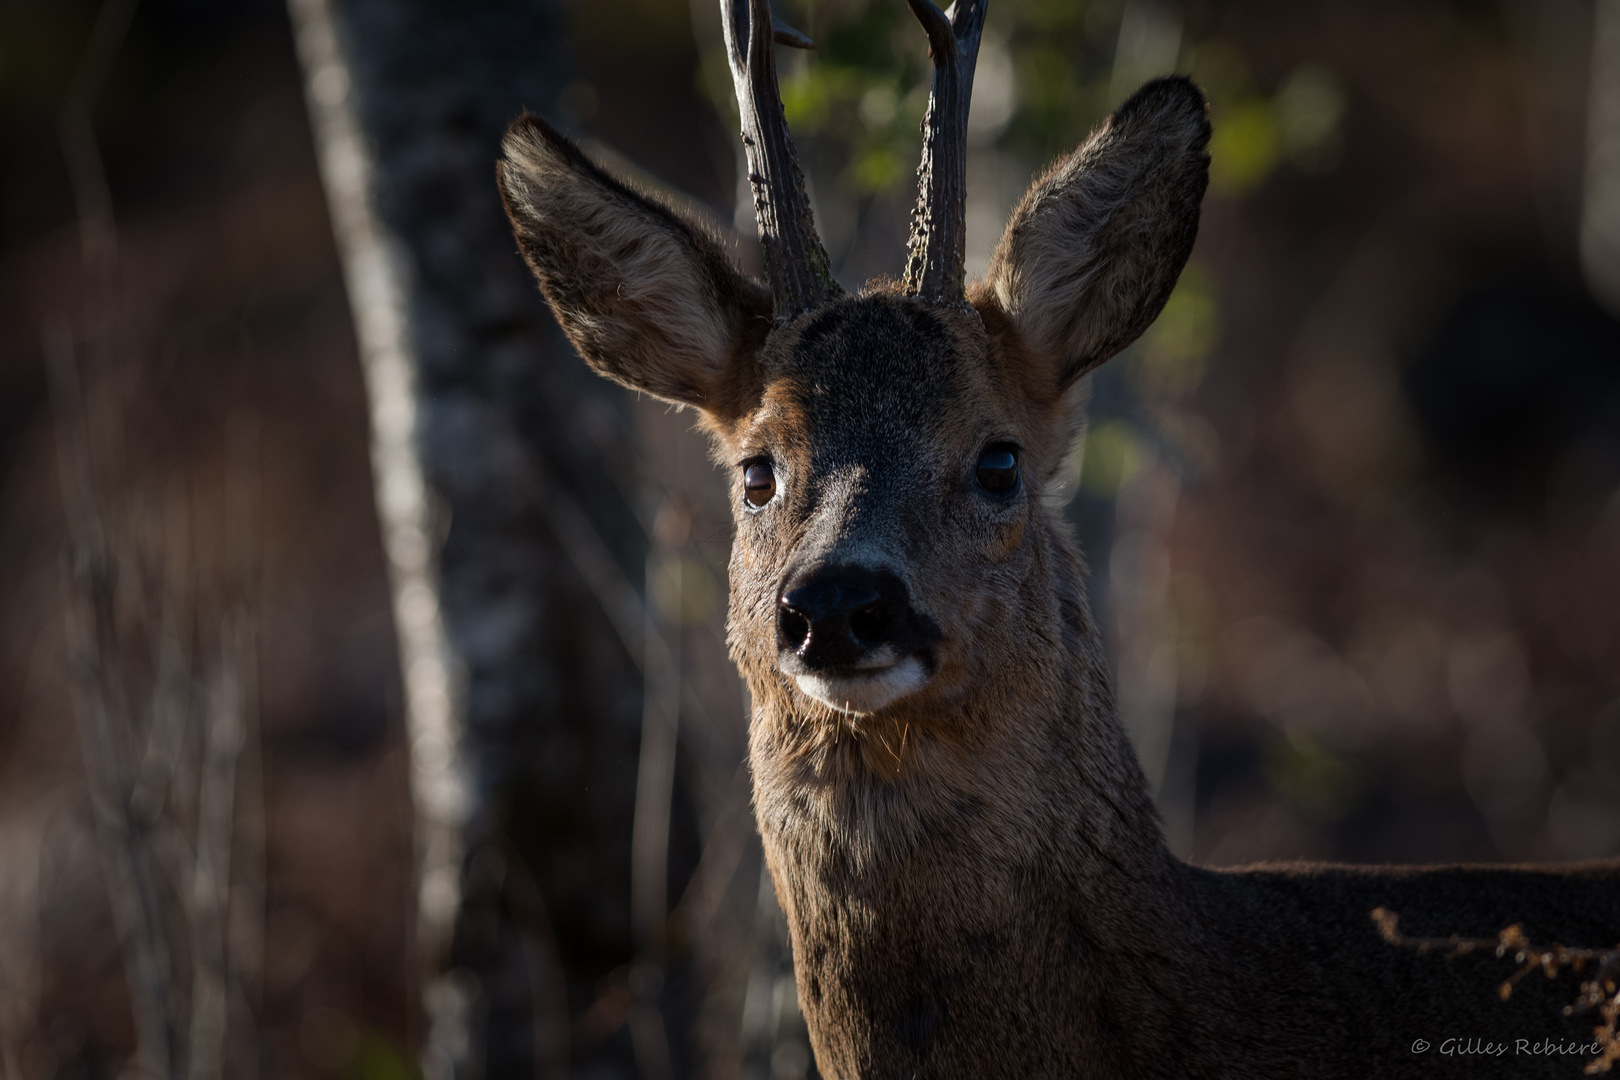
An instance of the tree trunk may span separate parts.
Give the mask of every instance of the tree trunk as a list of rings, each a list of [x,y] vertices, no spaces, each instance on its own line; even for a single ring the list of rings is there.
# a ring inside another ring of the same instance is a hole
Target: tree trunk
[[[492,178],[501,133],[523,106],[546,110],[564,81],[558,3],[452,6],[420,0],[290,0],[315,135],[370,395],[377,502],[392,577],[418,820],[418,929],[424,962],[423,1064],[428,1077],[525,1077],[595,1069],[594,1075],[626,1074],[634,1060],[623,1014],[599,988],[633,956],[629,877],[643,699],[638,669],[640,589],[647,553],[631,422],[624,395],[586,373],[556,328],[518,257]]]

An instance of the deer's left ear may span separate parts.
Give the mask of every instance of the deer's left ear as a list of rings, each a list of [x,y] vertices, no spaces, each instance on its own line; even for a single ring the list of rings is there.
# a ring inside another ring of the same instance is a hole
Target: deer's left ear
[[[977,302],[998,304],[1026,346],[1054,366],[1063,388],[1129,345],[1148,327],[1164,306],[1193,247],[1208,174],[1210,126],[1203,94],[1189,79],[1176,77],[1151,81],[1121,106],[1083,145],[1037,180],[1016,209],[993,256]]]
[[[631,388],[723,416],[734,410],[743,369],[771,326],[771,294],[736,270],[717,242],[697,223],[634,191],[590,162],[571,141],[537,116],[525,115],[509,128],[497,175],[505,207],[523,254],[566,334],[594,370]]]

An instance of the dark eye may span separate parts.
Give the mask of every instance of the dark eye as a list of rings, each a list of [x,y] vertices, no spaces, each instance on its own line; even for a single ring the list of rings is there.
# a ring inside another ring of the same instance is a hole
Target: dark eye
[[[1000,494],[1009,492],[1017,486],[1019,477],[1018,464],[1018,447],[1007,443],[997,443],[986,447],[982,452],[977,464],[976,475],[979,484],[988,492]]]
[[[770,502],[775,495],[776,485],[773,469],[769,463],[757,462],[746,466],[744,473],[744,485],[745,499],[751,506],[761,507]]]

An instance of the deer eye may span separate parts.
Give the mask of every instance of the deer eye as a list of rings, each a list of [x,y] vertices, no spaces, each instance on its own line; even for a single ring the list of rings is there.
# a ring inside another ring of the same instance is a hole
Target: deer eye
[[[975,473],[979,484],[987,491],[998,494],[1010,492],[1017,486],[1019,478],[1018,459],[1018,448],[1012,443],[994,443],[982,450]]]
[[[746,466],[744,473],[744,493],[746,501],[753,507],[762,507],[771,501],[775,494],[776,486],[774,471],[768,462],[756,462]]]

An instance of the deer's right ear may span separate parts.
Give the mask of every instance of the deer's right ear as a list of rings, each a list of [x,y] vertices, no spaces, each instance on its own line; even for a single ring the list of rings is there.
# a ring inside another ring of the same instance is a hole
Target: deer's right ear
[[[1192,249],[1208,175],[1210,126],[1203,94],[1188,78],[1155,79],[1132,96],[1084,144],[1038,179],[1017,207],[994,254],[978,302],[998,305],[1026,345],[1054,367],[1060,385],[1065,387],[1130,344],[1158,317]]]
[[[537,116],[525,115],[508,129],[498,170],[498,183],[521,250],[567,336],[595,371],[627,386],[673,402],[693,405],[722,417],[738,409],[753,354],[771,327],[772,303],[770,293],[738,272],[717,243],[701,226],[633,190],[589,161],[574,143]]]

